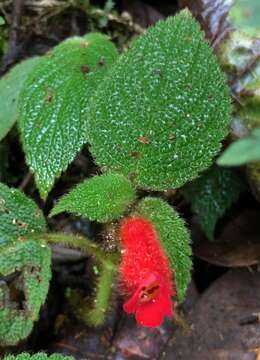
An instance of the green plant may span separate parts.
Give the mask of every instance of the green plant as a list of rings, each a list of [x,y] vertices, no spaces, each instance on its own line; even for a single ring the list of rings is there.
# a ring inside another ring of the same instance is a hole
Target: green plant
[[[18,190],[9,188],[3,184],[0,184],[0,272],[2,279],[0,286],[0,344],[8,343],[12,344],[29,335],[33,327],[34,321],[38,319],[39,311],[41,306],[45,301],[51,276],[51,256],[49,247],[34,234],[46,231],[46,225],[45,220],[41,211],[32,200],[28,198]],[[8,277],[12,274],[13,278],[9,284]],[[31,239],[24,239],[28,236]]]
[[[23,88],[20,98],[20,107],[19,124],[23,146],[26,156],[27,163],[35,174],[35,180],[42,197],[45,198],[52,187],[56,178],[64,171],[87,140],[85,115],[87,111],[87,105],[94,92],[97,85],[102,79],[110,65],[114,62],[117,56],[117,52],[113,44],[104,36],[94,32],[82,38],[74,38],[66,40],[56,47],[45,56],[41,60],[29,75]]]
[[[7,32],[5,19],[1,16],[0,17],[0,56],[1,54],[1,57],[4,52],[6,46],[7,38]]]
[[[91,153],[103,174],[86,180],[60,199],[50,212],[50,217],[66,211],[104,224],[104,233],[108,233],[111,226],[115,228],[114,237],[121,240],[121,247],[132,245],[127,242],[132,238],[132,232],[146,230],[146,234],[137,233],[137,245],[144,244],[144,238],[150,243],[155,257],[163,260],[165,272],[161,271],[156,259],[149,259],[149,253],[139,260],[139,265],[146,264],[149,271],[141,268],[134,293],[132,308],[138,305],[136,296],[143,296],[142,311],[144,315],[152,302],[167,304],[166,315],[172,314],[170,297],[176,292],[176,301],[182,302],[190,279],[192,265],[189,233],[184,222],[175,210],[163,200],[153,196],[145,197],[143,191],[161,191],[178,188],[197,177],[212,164],[214,158],[221,148],[221,142],[228,132],[231,110],[229,92],[225,78],[199,26],[188,11],[184,11],[174,17],[157,23],[133,43],[129,51],[119,57],[113,44],[104,36],[96,33],[66,40],[37,61],[23,83],[19,96],[17,119],[27,163],[35,178],[36,185],[42,199],[46,199],[55,182],[75,157],[84,144],[89,143]],[[70,303],[80,305],[75,312],[89,325],[98,325],[103,322],[107,311],[114,275],[123,272],[135,285],[135,280],[129,271],[127,255],[120,263],[120,251],[108,252],[86,238],[48,231],[39,209],[27,197],[18,191],[2,185],[4,190],[0,198],[0,218],[3,225],[3,251],[13,251],[13,255],[9,257],[9,266],[0,271],[3,276],[15,274],[17,267],[25,281],[21,288],[29,305],[29,320],[13,310],[13,306],[0,301],[0,315],[4,318],[0,326],[6,327],[6,311],[10,312],[19,326],[8,334],[0,333],[0,340],[6,344],[16,343],[28,335],[46,295],[50,274],[50,260],[42,262],[42,256],[50,257],[48,244],[61,243],[71,247],[79,248],[90,256],[94,262],[93,271],[96,275],[96,288],[91,303],[85,304],[77,293],[72,292],[68,295]],[[31,270],[28,280],[31,292],[26,294],[27,266],[39,272],[43,288],[41,296],[36,299]],[[17,202],[22,207],[39,212],[38,222],[16,218]],[[8,298],[8,290],[13,284],[6,283],[1,288],[2,299]],[[162,318],[155,315],[153,326],[159,325]],[[41,249],[35,258],[31,256],[36,246]],[[6,210],[6,196],[10,201],[10,209]],[[127,220],[126,233],[122,233],[124,225]],[[12,71],[22,71],[21,65]],[[174,283],[168,278],[171,274],[174,278]]]
[[[35,65],[40,61],[40,57],[33,57],[22,62],[9,71],[6,75],[1,78],[0,87],[0,104],[1,108],[0,121],[0,140],[2,140],[10,130],[16,121],[18,116],[18,97],[25,81],[28,75],[32,70]]]
[[[260,161],[260,128],[255,128],[257,129],[253,130],[250,136],[242,138],[231,144],[229,148],[225,150],[225,151],[218,160],[219,165],[233,166],[242,165],[254,161]]]
[[[232,165],[232,166],[245,164],[247,178],[253,193],[258,200],[260,200],[260,168],[258,140],[259,136],[260,118],[260,99],[259,95],[260,91],[260,70],[259,47],[259,30],[252,36],[237,30],[230,33],[220,46],[218,55],[221,65],[226,72],[233,89],[234,104],[231,125],[231,136],[232,140],[237,140],[237,142],[231,145],[219,159],[218,163],[223,166]]]
[[[8,355],[4,357],[4,360],[73,360],[74,358],[70,356],[64,356],[60,354],[53,354],[49,356],[47,354],[43,353],[37,353],[32,355],[28,353],[20,353],[22,354],[14,355]]]
[[[185,185],[183,189],[183,193],[186,200],[191,203],[192,210],[197,216],[201,227],[209,240],[214,240],[214,232],[217,222],[224,214],[231,205],[236,202],[244,186],[242,181],[237,175],[229,169],[224,169],[215,165],[210,168],[199,178]]]

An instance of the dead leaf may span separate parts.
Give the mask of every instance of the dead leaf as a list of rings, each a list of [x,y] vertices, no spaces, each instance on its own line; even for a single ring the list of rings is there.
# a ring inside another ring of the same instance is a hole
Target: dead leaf
[[[197,224],[192,224],[192,236],[194,244],[194,254],[200,258],[212,264],[228,267],[246,267],[260,263],[260,212],[256,210],[248,209],[241,213],[234,219],[224,226],[221,232],[213,242],[209,242],[205,237]]]

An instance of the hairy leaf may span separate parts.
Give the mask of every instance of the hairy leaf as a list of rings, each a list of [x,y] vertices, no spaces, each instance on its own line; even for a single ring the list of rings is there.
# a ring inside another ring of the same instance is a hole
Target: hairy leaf
[[[135,198],[135,193],[130,181],[121,175],[109,173],[104,175],[96,176],[87,180],[80,184],[68,194],[63,197],[53,209],[51,212],[51,216],[52,216],[65,211],[83,216],[91,220],[94,220],[100,222],[105,222],[114,220],[120,217]]]
[[[29,335],[33,327],[34,322],[38,319],[39,313],[41,306],[45,301],[49,286],[49,282],[51,277],[51,270],[50,266],[51,258],[50,249],[36,240],[19,241],[14,245],[2,249],[0,253],[0,272],[2,279],[0,286],[0,345],[7,345],[15,344]]]
[[[15,344],[29,335],[33,327],[34,321],[37,320],[41,306],[44,302],[48,291],[49,281],[51,276],[50,263],[51,257],[49,248],[43,243],[36,238],[32,240],[24,240],[27,236],[31,238],[34,233],[44,232],[46,229],[45,221],[41,212],[33,201],[17,190],[8,188],[5,184],[0,184],[0,295],[0,344],[4,345],[11,344]]]
[[[117,52],[113,44],[104,36],[100,34],[93,33],[81,38],[77,37],[66,40],[49,52],[34,69],[25,83],[20,100],[20,116],[19,121],[26,160],[31,169],[35,174],[36,183],[42,198],[46,198],[55,181],[67,167],[86,141],[86,107],[98,84],[117,57]]]
[[[184,11],[174,17],[158,23],[137,39],[130,50],[116,63],[94,96],[90,105],[87,137],[90,141],[92,152],[98,164],[107,169],[130,176],[136,186],[156,190],[179,187],[196,176],[210,165],[213,157],[220,150],[220,142],[227,134],[230,110],[230,101],[224,76],[221,72],[199,26],[188,11]]]
[[[219,165],[226,166],[237,166],[245,164],[249,162],[254,161],[260,160],[260,128],[255,128],[257,129],[253,130],[250,136],[240,139],[230,145],[222,154],[219,158],[217,162]]]
[[[30,235],[36,232],[42,232],[46,231],[46,227],[45,220],[41,211],[34,202],[17,189],[10,188],[0,182],[0,251],[5,246],[14,244],[19,237]]]
[[[0,83],[0,141],[2,140],[11,128],[17,119],[18,115],[18,111],[17,107],[18,101],[18,97],[25,81],[28,75],[39,61],[40,57],[35,57],[24,61],[15,66],[5,75],[1,78]]]
[[[61,354],[53,354],[48,356],[47,354],[40,352],[39,353],[33,354],[32,355],[28,353],[23,353],[16,355],[8,355],[4,357],[4,360],[74,360],[74,358],[70,356],[65,356]]]
[[[191,204],[192,210],[197,214],[199,222],[202,228],[209,240],[213,240],[215,227],[218,220],[223,216],[226,211],[238,198],[241,191],[244,190],[244,185],[238,176],[230,170],[217,167],[218,166],[213,166],[208,170],[199,178],[188,184],[184,187],[183,192],[185,197]]]
[[[139,203],[137,210],[138,214],[146,218],[152,222],[159,235],[162,244],[169,258],[174,273],[174,277],[178,298],[181,302],[184,299],[185,293],[191,277],[192,262],[190,257],[191,255],[190,236],[184,222],[173,208],[160,199],[147,197]]]

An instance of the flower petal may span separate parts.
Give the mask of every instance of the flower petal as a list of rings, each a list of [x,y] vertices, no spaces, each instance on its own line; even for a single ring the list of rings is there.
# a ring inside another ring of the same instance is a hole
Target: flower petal
[[[126,313],[135,313],[139,305],[140,299],[140,295],[142,288],[146,287],[150,285],[157,280],[158,277],[157,274],[150,273],[141,283],[130,299],[123,305],[123,308]]]
[[[134,313],[135,313],[138,307],[139,303],[139,291],[136,291],[132,297],[125,303],[124,302],[123,308],[125,312],[129,314]]]
[[[164,311],[163,309],[158,302],[153,303],[151,301],[150,303],[144,304],[137,309],[136,314],[135,313],[137,323],[141,325],[141,326],[152,327],[156,327],[160,326],[164,318]]]
[[[139,305],[136,311],[136,319],[139,324],[143,326],[151,327],[155,327],[160,326],[163,321],[164,316],[172,317],[173,315],[172,305],[171,298],[169,292],[162,291],[158,297],[158,298],[150,302]]]

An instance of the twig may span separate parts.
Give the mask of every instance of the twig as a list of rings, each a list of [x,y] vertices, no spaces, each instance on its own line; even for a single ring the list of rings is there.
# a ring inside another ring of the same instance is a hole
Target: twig
[[[69,247],[79,249],[85,253],[89,256],[93,256],[93,257],[107,268],[110,269],[115,269],[117,266],[118,254],[108,254],[103,251],[99,246],[86,238],[78,236],[65,234],[61,233],[45,233],[37,235],[40,239],[44,240],[50,244],[62,244]],[[35,233],[34,236],[35,238]]]

